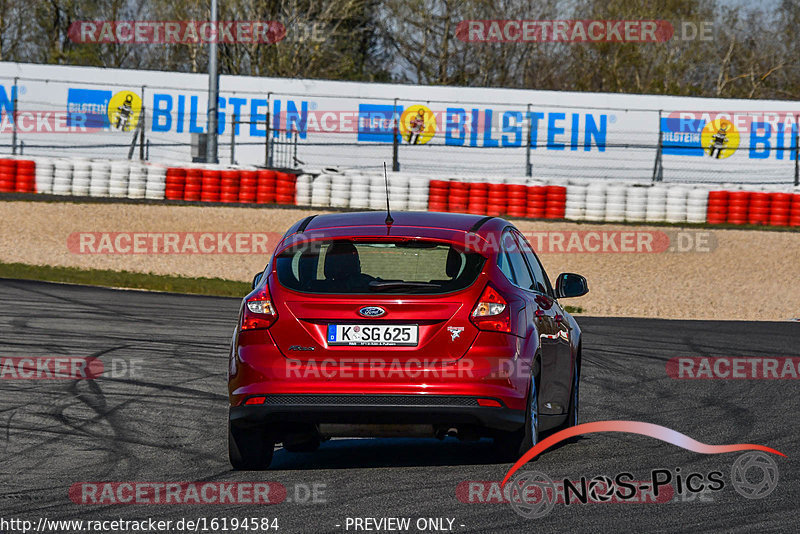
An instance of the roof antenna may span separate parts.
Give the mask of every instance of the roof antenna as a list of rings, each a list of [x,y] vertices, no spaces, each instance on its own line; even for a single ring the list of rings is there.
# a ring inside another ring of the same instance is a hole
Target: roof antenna
[[[388,179],[388,175],[385,160],[383,164],[384,169],[386,193],[387,211],[387,215],[384,223],[388,226],[392,225],[394,221],[391,215],[390,211],[389,200]]]

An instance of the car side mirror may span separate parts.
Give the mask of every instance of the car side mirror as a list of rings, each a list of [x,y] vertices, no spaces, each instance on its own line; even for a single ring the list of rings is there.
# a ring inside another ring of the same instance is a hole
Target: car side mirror
[[[263,274],[263,272],[260,272],[256,273],[253,279],[252,286],[254,290],[259,284],[262,278]]]
[[[563,273],[558,275],[556,283],[556,298],[563,298],[578,297],[588,293],[588,285],[586,280],[582,275],[571,273]]]

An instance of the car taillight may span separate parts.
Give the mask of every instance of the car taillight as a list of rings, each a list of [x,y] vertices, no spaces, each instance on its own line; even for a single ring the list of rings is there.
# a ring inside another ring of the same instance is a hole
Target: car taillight
[[[487,285],[481,296],[475,306],[471,314],[471,320],[475,326],[482,330],[495,331],[509,333],[511,332],[511,326],[510,315],[507,302],[491,285]]]
[[[272,303],[266,285],[255,293],[247,297],[243,309],[241,325],[241,330],[260,329],[265,329],[270,327],[277,319],[277,313]]]

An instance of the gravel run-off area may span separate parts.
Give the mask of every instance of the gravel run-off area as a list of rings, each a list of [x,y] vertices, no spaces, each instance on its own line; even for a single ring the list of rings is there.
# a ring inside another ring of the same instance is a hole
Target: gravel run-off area
[[[779,231],[642,226],[515,220],[511,221],[527,236],[538,253],[551,279],[561,272],[575,272],[587,276],[590,294],[577,299],[565,299],[562,303],[582,307],[585,315],[694,319],[761,320],[780,321],[800,317],[800,231]],[[0,202],[0,261],[6,262],[143,272],[247,281],[268,262],[268,252],[245,253],[253,244],[242,241],[239,254],[84,253],[92,248],[86,242],[82,254],[79,234],[89,232],[213,232],[268,233],[267,244],[255,248],[270,250],[290,224],[312,213],[324,213],[316,209],[156,205],[152,204],[4,201]]]

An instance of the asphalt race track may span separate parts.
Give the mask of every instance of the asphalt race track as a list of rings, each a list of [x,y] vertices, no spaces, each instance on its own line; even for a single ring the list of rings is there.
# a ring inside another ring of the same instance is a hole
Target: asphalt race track
[[[555,504],[549,514],[536,520],[520,517],[508,503],[462,503],[455,494],[460,482],[501,480],[511,464],[493,463],[489,441],[462,443],[454,439],[361,439],[328,441],[315,453],[277,452],[270,472],[233,472],[228,465],[226,443],[226,355],[239,303],[237,299],[186,296],[0,279],[0,357],[63,356],[100,358],[108,372],[117,363],[116,372],[93,380],[0,380],[0,517],[27,519],[160,519],[244,517],[278,517],[280,532],[356,532],[346,518],[411,517],[411,533],[418,518],[450,518],[455,532],[648,531],[795,532],[800,528],[798,462],[800,455],[800,383],[796,380],[675,380],[665,373],[667,359],[680,356],[800,356],[800,323],[713,322],[579,317],[585,335],[581,395],[581,422],[617,419],[644,421],[666,426],[707,444],[753,443],[771,446],[788,457],[773,456],[780,472],[777,488],[763,499],[746,499],[731,487],[731,468],[741,453],[702,455],[649,437],[620,433],[595,433],[551,450],[526,467],[560,480],[631,472],[637,480],[648,480],[653,469],[663,468],[677,474],[723,472],[726,486],[717,492],[675,497],[668,503],[623,503]],[[190,504],[77,504],[69,499],[72,484],[91,481],[272,481],[286,486],[290,502],[268,505]],[[307,502],[305,489],[317,485],[317,502]]]

